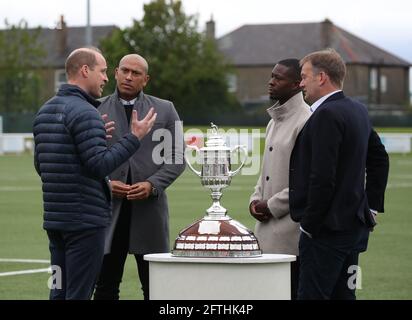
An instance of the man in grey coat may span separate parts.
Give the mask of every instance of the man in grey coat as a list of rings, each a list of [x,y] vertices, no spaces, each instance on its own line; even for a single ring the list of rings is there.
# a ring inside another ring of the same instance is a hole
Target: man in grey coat
[[[289,162],[296,138],[311,114],[309,106],[304,102],[302,93],[299,85],[301,81],[299,59],[286,59],[278,62],[273,69],[269,83],[269,92],[271,99],[278,101],[267,110],[272,119],[267,126],[262,171],[250,200],[250,213],[257,220],[255,230],[256,235],[263,253],[290,254],[298,256],[299,224],[291,220],[289,209]],[[291,287],[292,299],[296,298],[297,294],[299,271],[299,260],[291,264]]]
[[[136,109],[140,117],[144,116],[152,106],[157,114],[157,118],[152,130],[141,142],[139,153],[135,153],[129,160],[112,173],[110,177],[113,196],[113,221],[106,234],[105,255],[101,272],[96,286],[94,299],[119,299],[119,288],[122,278],[125,261],[128,253],[134,254],[145,300],[149,299],[149,273],[148,262],[143,259],[143,254],[169,252],[169,223],[167,198],[165,190],[185,169],[183,154],[184,146],[183,129],[178,115],[172,102],[144,94],[143,90],[149,80],[147,60],[136,54],[130,54],[123,57],[115,71],[117,87],[113,94],[102,99],[102,103],[98,110],[103,114],[107,114],[109,121],[114,121],[116,129],[108,144],[114,144],[121,137],[130,131],[130,113]]]

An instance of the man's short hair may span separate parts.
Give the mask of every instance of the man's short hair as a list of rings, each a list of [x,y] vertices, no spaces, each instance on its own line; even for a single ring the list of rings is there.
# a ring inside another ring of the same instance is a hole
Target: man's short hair
[[[344,80],[346,73],[346,67],[345,63],[340,55],[333,49],[329,48],[324,50],[314,52],[309,54],[302,59],[300,63],[301,67],[305,62],[310,62],[315,70],[315,71],[319,72],[323,71],[328,75],[332,83],[342,89]]]
[[[301,82],[301,67],[298,59],[292,58],[291,59],[287,59],[281,60],[280,61],[276,63],[287,67],[292,80]]]
[[[70,54],[66,60],[65,64],[65,68],[66,74],[68,79],[73,78],[74,75],[80,70],[83,65],[87,65],[91,70],[94,70],[94,67],[97,65],[96,52],[101,53],[100,49],[93,47],[87,47],[81,48],[75,50]]]

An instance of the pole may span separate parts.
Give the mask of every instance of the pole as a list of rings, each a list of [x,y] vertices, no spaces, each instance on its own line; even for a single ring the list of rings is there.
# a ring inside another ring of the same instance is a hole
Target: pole
[[[87,20],[86,33],[85,38],[86,36],[86,44],[87,46],[91,46],[92,44],[92,31],[90,23],[90,0],[87,0]]]

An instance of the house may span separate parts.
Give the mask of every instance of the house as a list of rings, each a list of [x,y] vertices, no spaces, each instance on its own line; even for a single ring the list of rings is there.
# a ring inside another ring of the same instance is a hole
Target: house
[[[41,96],[41,101],[44,101],[54,95],[60,85],[66,82],[65,67],[65,60],[70,52],[77,48],[85,46],[86,42],[86,27],[67,27],[62,15],[60,21],[55,29],[41,28],[38,40],[41,44],[46,54],[41,66],[38,66],[40,70],[43,82]],[[117,27],[112,24],[107,26],[92,26],[92,45],[97,47],[102,39],[108,37]]]
[[[65,67],[65,62],[69,53],[75,49],[80,47],[84,47],[86,43],[86,27],[67,27],[62,15],[55,29],[45,28],[41,28],[27,29],[29,36],[36,36],[40,48],[44,55],[33,66],[40,78],[40,85],[29,89],[37,91],[34,94],[36,98],[31,107],[37,108],[54,95],[61,84],[66,82]],[[13,112],[12,106],[9,105],[10,111],[0,114],[3,118],[4,132],[9,133],[31,132],[35,110],[27,112]],[[98,47],[100,42],[104,38],[109,37],[117,27],[111,25],[106,26],[95,26],[91,27],[91,32],[92,38],[91,45]]]
[[[372,109],[402,109],[409,104],[409,71],[410,63],[356,36],[333,24],[330,20],[326,20],[319,23],[301,23],[245,25],[217,39],[218,48],[226,57],[234,67],[235,72],[229,79],[229,87],[243,105],[248,106],[267,104],[268,98],[267,83],[274,65],[277,61],[288,58],[302,58],[308,53],[330,47],[340,53],[347,65],[347,74],[344,86],[345,93],[365,103]],[[206,33],[209,37],[213,37],[214,21],[209,21],[206,27]]]

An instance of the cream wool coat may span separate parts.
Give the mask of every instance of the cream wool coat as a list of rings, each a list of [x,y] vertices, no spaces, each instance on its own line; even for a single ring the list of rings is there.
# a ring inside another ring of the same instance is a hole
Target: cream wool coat
[[[254,200],[268,200],[268,207],[273,216],[268,221],[262,222],[256,221],[255,234],[257,237],[263,253],[289,254],[298,255],[298,244],[300,233],[299,224],[292,221],[289,212],[289,164],[291,153],[295,143],[296,138],[311,114],[309,106],[304,102],[302,93],[300,91],[281,106],[278,102],[267,110],[272,119],[270,121],[266,129],[266,137],[261,174],[255,187],[255,191],[250,198],[250,203]]]

